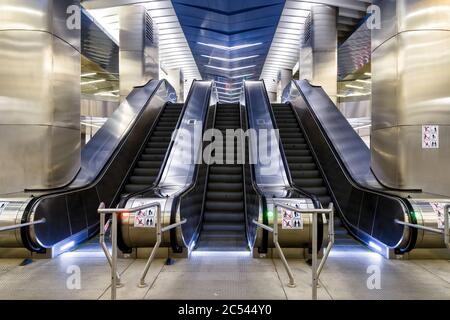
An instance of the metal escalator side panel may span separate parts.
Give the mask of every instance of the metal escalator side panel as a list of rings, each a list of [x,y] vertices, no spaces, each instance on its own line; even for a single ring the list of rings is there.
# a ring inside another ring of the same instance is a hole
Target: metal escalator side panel
[[[362,148],[364,154],[360,156],[356,155],[352,157],[347,156],[347,162],[342,162],[339,155],[334,148],[339,144],[346,144],[347,141],[339,140],[330,141],[331,138],[323,128],[332,127],[340,132],[338,136],[344,136],[348,139],[352,139],[353,133],[342,133],[341,131],[353,130],[345,119],[346,124],[338,120],[339,116],[329,115],[340,112],[324,93],[314,93],[315,101],[309,100],[305,96],[318,89],[303,80],[302,85],[309,85],[309,90],[305,92],[298,86],[298,82],[294,82],[286,89],[283,101],[289,102],[301,121],[301,125],[313,150],[317,162],[321,167],[336,207],[344,223],[352,234],[364,243],[375,247],[396,248],[400,251],[409,250],[414,246],[414,230],[411,232],[406,228],[394,223],[395,218],[401,221],[409,221],[410,217],[407,202],[400,198],[385,194],[358,184],[350,173],[355,173],[357,177],[368,177],[363,171],[371,164],[356,164],[357,169],[352,170],[348,168],[353,162],[368,161],[365,155],[367,148],[358,135],[357,139],[363,143],[350,144],[357,147],[348,147],[345,152],[349,154],[358,152],[358,145]],[[318,110],[329,114],[320,116],[320,122],[316,114]],[[319,110],[317,104],[323,105]],[[313,102],[316,108],[311,108]]]
[[[173,195],[190,186],[194,177],[195,169],[201,155],[201,151],[203,131],[205,125],[208,108],[210,104],[212,85],[211,81],[195,81],[192,85],[190,96],[181,122],[176,133],[173,137],[174,140],[172,149],[165,165],[158,188],[162,190],[166,189],[169,191],[165,195]]]
[[[152,127],[165,103],[169,100],[173,88],[165,81],[157,81],[157,86],[151,81],[146,86],[136,87],[127,99],[108,121],[110,123],[93,138],[92,147],[86,150],[92,150],[92,158],[85,157],[94,164],[85,167],[100,171],[96,174],[84,174],[81,170],[79,180],[74,182],[74,187],[55,193],[38,198],[26,211],[24,219],[28,220],[30,216],[36,219],[46,218],[46,223],[34,226],[32,236],[28,244],[34,251],[38,247],[49,248],[60,242],[77,243],[91,236],[97,232],[99,218],[97,212],[98,202],[103,201],[109,207],[115,202],[118,195],[117,191],[128,171],[130,162],[132,162],[142,143],[142,138]],[[128,122],[125,126],[121,123],[121,116],[127,113],[126,109],[134,109],[135,117],[125,117]]]
[[[188,219],[189,224],[183,226],[183,234],[184,242],[188,248],[193,248],[194,247],[198,239],[201,228],[201,223],[203,220],[204,205],[206,194],[208,171],[209,167],[206,161],[202,161],[197,167],[192,186],[181,195],[175,199],[178,203],[180,218],[184,219],[184,218]],[[214,105],[209,108],[204,131],[213,128],[216,109],[216,105]],[[181,247],[180,247],[174,233],[172,241],[172,249],[179,253]],[[203,151],[210,142],[204,139],[202,147]]]
[[[280,150],[278,137],[274,135],[275,130],[269,110],[270,106],[266,91],[262,81],[244,81],[245,99],[245,103],[248,115],[249,129],[254,130],[256,137],[251,137],[251,140],[257,139],[251,142],[252,161],[254,162],[255,178],[257,185],[261,188],[276,188],[277,197],[284,197],[286,190],[290,188],[290,183],[289,183],[285,165],[279,151]],[[267,148],[264,153],[271,149],[271,153],[267,155],[267,159],[261,159],[260,155],[263,150],[259,147]],[[259,143],[266,138],[262,136],[263,132],[267,133],[267,147]]]

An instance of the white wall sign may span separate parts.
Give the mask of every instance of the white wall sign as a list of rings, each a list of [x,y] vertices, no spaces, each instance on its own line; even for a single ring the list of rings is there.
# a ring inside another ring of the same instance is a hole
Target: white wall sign
[[[295,212],[281,208],[280,213],[281,211],[282,221],[282,229],[303,229],[303,222],[301,213],[297,212]],[[297,205],[293,205],[297,207],[299,206]]]
[[[136,213],[136,215],[134,221],[134,227],[143,228],[154,228],[156,224],[156,208],[149,208],[151,209],[142,210]]]
[[[422,148],[425,149],[438,149],[439,147],[439,126],[437,125],[423,125],[422,128]]]
[[[430,204],[432,207],[437,216],[438,220],[438,228],[440,229],[444,229],[445,227],[445,216],[444,209],[445,203],[436,203],[430,202]]]
[[[9,202],[0,202],[0,214],[2,214],[3,210],[7,207],[8,203]]]

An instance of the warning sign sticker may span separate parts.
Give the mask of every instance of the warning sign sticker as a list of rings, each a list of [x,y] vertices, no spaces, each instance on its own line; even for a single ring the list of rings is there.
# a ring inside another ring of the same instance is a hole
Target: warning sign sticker
[[[282,229],[303,229],[303,223],[302,216],[300,212],[296,212],[282,208],[281,207],[280,213],[281,211],[282,221]],[[298,204],[293,205],[291,204],[287,204],[299,208]]]
[[[443,203],[436,203],[430,202],[431,207],[432,207],[434,212],[437,214],[438,220],[438,227],[439,229],[443,229],[445,228],[444,213],[444,208],[445,204]]]
[[[439,147],[439,126],[435,125],[423,125],[422,128],[422,148],[425,149],[438,149]]]
[[[2,214],[2,213],[9,203],[7,202],[0,202],[0,214]]]
[[[155,228],[157,216],[156,215],[156,208],[151,208],[143,210],[142,210],[136,213],[134,220],[134,227],[141,228]],[[141,201],[135,201],[132,207],[138,207],[143,206],[148,203]]]

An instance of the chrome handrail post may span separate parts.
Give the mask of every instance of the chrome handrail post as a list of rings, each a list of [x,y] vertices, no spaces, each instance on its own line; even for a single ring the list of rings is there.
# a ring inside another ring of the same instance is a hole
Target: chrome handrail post
[[[312,298],[313,300],[317,300],[317,232],[317,216],[316,214],[312,214],[313,225],[312,236]]]
[[[112,231],[111,230],[112,236],[112,259],[111,276],[112,280],[111,285],[111,300],[116,300],[117,280],[117,213],[115,212],[113,213],[112,214],[112,227],[111,225]]]
[[[145,278],[157,252],[160,246],[162,240],[161,223],[161,207],[159,203],[156,205],[157,211],[156,232],[157,241],[151,252],[150,256],[146,263],[144,270],[141,275],[139,282],[138,287],[143,288],[148,286],[145,282]]]
[[[447,248],[450,249],[450,229],[449,214],[450,205],[448,204],[447,203],[444,207],[444,241]]]
[[[276,248],[284,266],[289,277],[289,280],[288,287],[292,287],[290,288],[296,287],[295,279],[289,265],[279,244],[278,239],[278,207],[275,203],[274,210],[273,231],[273,241]]]

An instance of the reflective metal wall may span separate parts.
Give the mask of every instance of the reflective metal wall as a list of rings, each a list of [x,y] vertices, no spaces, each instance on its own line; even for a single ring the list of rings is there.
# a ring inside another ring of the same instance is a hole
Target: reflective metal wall
[[[421,189],[428,192],[444,195],[450,195],[450,138],[450,2],[443,0],[383,0],[374,2],[381,7],[381,28],[372,30],[372,71],[373,77],[372,124],[372,168],[379,180],[387,186],[404,189]],[[422,125],[439,125],[439,148],[423,148],[422,143],[423,138]]]
[[[134,86],[142,85],[153,79],[159,79],[159,58],[158,33],[156,29],[156,25],[152,20],[145,7],[138,5],[130,5],[121,8],[119,17],[120,21],[120,52],[119,56],[120,88],[121,101],[130,93]]]
[[[330,98],[336,103],[337,97],[337,18],[337,9],[326,5],[312,5],[309,18],[305,22],[305,31],[301,42],[299,67],[300,79],[304,79],[308,80],[315,85],[322,86]]]
[[[78,22],[79,0],[43,0],[39,1],[19,0],[0,0],[0,170],[0,194],[18,192],[28,187],[49,188],[61,186],[71,181],[79,169],[80,163],[80,31]]]

